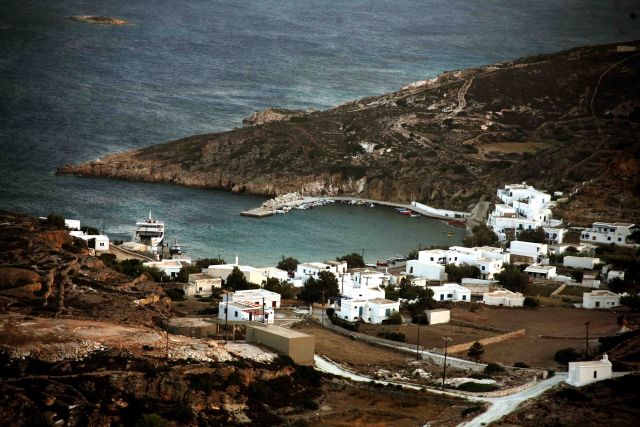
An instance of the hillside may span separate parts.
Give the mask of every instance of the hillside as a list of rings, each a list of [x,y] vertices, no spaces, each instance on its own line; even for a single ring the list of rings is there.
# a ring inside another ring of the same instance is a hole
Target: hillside
[[[572,222],[587,222],[598,219],[633,220],[640,217],[640,87],[637,83],[640,72],[639,41],[629,43],[577,48],[558,53],[539,55],[477,68],[447,72],[431,80],[414,83],[397,92],[350,102],[325,111],[307,112],[273,109],[244,120],[247,126],[226,132],[195,136],[127,152],[109,155],[95,161],[61,167],[57,173],[162,182],[267,195],[303,190],[307,194],[356,195],[369,198],[404,202],[415,200],[437,207],[468,210],[484,195],[494,195],[496,187],[523,180],[549,191],[569,191],[577,186],[582,190],[559,209]]]

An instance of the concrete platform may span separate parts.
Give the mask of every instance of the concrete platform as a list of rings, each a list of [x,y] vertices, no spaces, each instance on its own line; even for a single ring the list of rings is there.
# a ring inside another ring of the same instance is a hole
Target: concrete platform
[[[258,218],[262,218],[274,215],[274,211],[266,209],[259,207],[261,208],[257,208],[241,212],[240,215],[243,216]]]

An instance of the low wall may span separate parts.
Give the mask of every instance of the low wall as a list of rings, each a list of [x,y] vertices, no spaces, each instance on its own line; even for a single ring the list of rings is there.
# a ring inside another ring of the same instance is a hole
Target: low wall
[[[472,328],[482,330],[493,332],[504,333],[513,332],[510,330],[504,329],[491,326],[487,325],[469,322],[453,319],[451,319],[449,323],[455,325],[463,326]]]
[[[515,331],[514,331],[491,337],[481,339],[477,340],[480,344],[485,345],[493,344],[505,341],[514,338],[521,337],[525,336],[525,329],[520,329]],[[452,353],[457,353],[468,350],[476,341],[471,341],[469,342],[463,343],[455,345],[448,347],[448,351]]]
[[[560,286],[554,291],[549,295],[552,297],[557,295],[560,293],[566,288],[567,284],[565,283],[564,283]]]

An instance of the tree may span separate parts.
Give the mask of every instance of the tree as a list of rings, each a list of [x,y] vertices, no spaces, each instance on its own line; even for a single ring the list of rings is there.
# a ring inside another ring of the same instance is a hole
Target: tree
[[[285,258],[284,256],[283,256],[281,261],[278,263],[277,268],[278,268],[285,271],[290,272],[296,271],[299,262],[297,259],[290,257]]]
[[[295,295],[295,290],[293,286],[289,283],[285,282],[273,277],[269,277],[266,281],[263,281],[263,288],[270,291],[280,294],[283,299],[292,299]]]
[[[189,274],[201,273],[202,269],[196,265],[188,265],[182,267],[179,272],[175,278],[175,282],[176,281],[180,283],[188,283],[189,278]]]
[[[476,360],[477,361],[480,359],[484,352],[484,347],[479,341],[475,341],[469,349],[467,353],[468,356]]]
[[[531,230],[525,230],[521,231],[518,235],[518,240],[520,241],[538,243],[545,243],[546,241],[545,232],[543,227],[539,227]]]
[[[610,291],[617,293],[622,293],[627,291],[628,290],[628,286],[625,282],[625,281],[618,277],[616,277],[608,281],[608,287]]]
[[[575,361],[580,358],[581,354],[576,351],[575,349],[571,348],[567,348],[559,350],[555,354],[554,358],[559,364],[565,365],[571,362]]]
[[[308,278],[303,289],[298,294],[297,298],[308,303],[322,302],[323,304],[329,296],[335,296],[339,295],[338,279],[333,274],[327,271],[321,271],[318,276],[318,280],[313,277]],[[321,299],[324,293],[324,301]]]
[[[252,289],[257,288],[257,286],[248,282],[244,274],[240,270],[237,266],[234,266],[232,272],[228,275],[225,283],[226,287],[234,291]]]
[[[471,236],[466,236],[463,240],[463,244],[468,247],[483,246],[494,246],[498,244],[498,236],[490,229],[484,224],[480,224],[473,227]]]
[[[522,292],[526,290],[528,283],[529,278],[527,274],[519,270],[516,266],[509,265],[501,272],[496,274],[495,277],[498,281],[501,286],[511,291],[516,292]]]
[[[529,297],[525,297],[524,301],[523,302],[523,306],[527,308],[536,308],[540,305],[539,301],[535,298]]]
[[[353,253],[339,257],[336,258],[337,261],[346,261],[349,268],[360,268],[365,267],[365,263],[363,258],[361,254],[354,252]]]
[[[460,283],[463,278],[480,278],[481,273],[480,269],[476,266],[467,264],[463,264],[459,266],[452,264],[447,264],[445,267],[445,272],[447,273],[448,281]]]
[[[209,268],[207,267],[210,265],[218,265],[225,264],[225,260],[219,257],[215,258],[203,258],[196,261],[195,260],[195,265],[201,269]]]
[[[65,219],[63,214],[61,213],[49,213],[46,219],[46,223],[57,228],[65,228]]]
[[[407,260],[414,260],[418,259],[419,254],[419,250],[417,249],[413,249],[408,253],[407,258]]]

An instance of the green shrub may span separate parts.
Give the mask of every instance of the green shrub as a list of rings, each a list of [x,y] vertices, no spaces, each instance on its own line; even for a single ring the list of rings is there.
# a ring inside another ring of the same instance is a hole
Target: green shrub
[[[490,363],[485,367],[484,372],[485,374],[489,375],[497,373],[505,372],[504,368],[498,364],[494,363]]]
[[[308,410],[317,410],[319,407],[318,403],[312,399],[304,399],[302,403],[304,408]]]
[[[527,363],[523,362],[515,362],[513,366],[517,368],[528,368],[530,367]]]
[[[184,291],[181,289],[174,288],[170,289],[166,289],[165,292],[173,301],[183,301],[185,300]]]
[[[458,390],[477,393],[482,392],[488,392],[497,390],[500,388],[495,384],[488,384],[472,382],[466,382],[461,384],[457,388]]]
[[[395,312],[389,316],[389,318],[382,321],[382,324],[389,325],[399,325],[403,323],[403,319],[401,313],[396,311],[397,312]]]
[[[535,298],[529,297],[525,297],[524,301],[523,302],[523,306],[527,308],[536,308],[540,305],[539,301]]]
[[[46,223],[57,228],[65,228],[65,219],[63,214],[61,213],[49,213],[46,219]]]
[[[555,354],[554,359],[559,363],[565,365],[569,363],[577,360],[580,358],[581,354],[576,351],[575,349],[571,348],[567,348],[559,350]]]
[[[389,331],[387,332],[382,332],[377,335],[380,336],[380,337],[391,340],[399,342],[406,342],[406,338],[405,334],[400,332]]]
[[[484,409],[483,406],[479,405],[476,405],[468,408],[466,408],[461,412],[461,416],[464,417],[468,415],[473,413],[478,412]]]
[[[137,427],[165,427],[169,425],[167,421],[159,415],[155,413],[150,414],[143,414],[138,420],[135,425]]]

